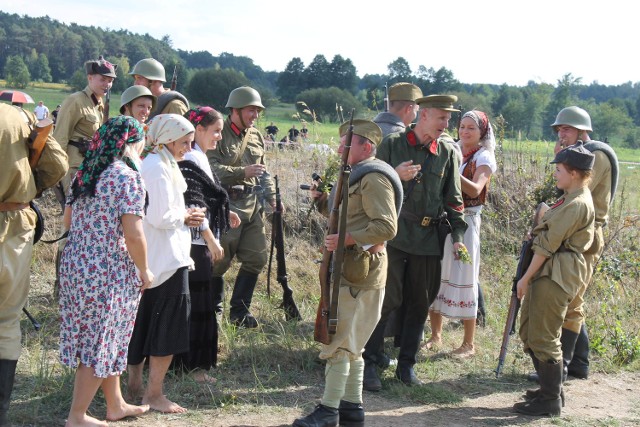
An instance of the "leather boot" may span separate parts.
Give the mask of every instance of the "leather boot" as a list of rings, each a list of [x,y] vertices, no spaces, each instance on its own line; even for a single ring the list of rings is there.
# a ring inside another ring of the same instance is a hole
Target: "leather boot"
[[[363,381],[363,388],[364,390],[376,392],[381,390],[382,386],[381,381],[377,373],[376,365],[372,363],[365,363]]]
[[[294,427],[333,427],[338,426],[339,418],[339,413],[337,408],[333,408],[320,404],[318,404],[312,413],[302,418],[296,419],[293,424]]]
[[[365,412],[363,408],[362,403],[354,403],[343,400],[341,400],[340,405],[338,409],[339,413],[339,426],[358,427],[364,427]]]
[[[573,357],[568,366],[568,375],[581,379],[587,379],[589,374],[589,340],[586,328],[586,324],[583,323],[575,345]]]
[[[224,291],[224,282],[223,277],[212,277],[211,282],[212,289],[213,295],[213,302],[215,309],[215,315],[222,315],[223,311]]]
[[[0,359],[0,427],[5,427],[9,426],[8,415],[9,404],[14,382],[17,360],[12,360]]]
[[[396,378],[403,382],[406,386],[418,386],[423,384],[416,376],[412,365],[402,364],[399,363],[396,369]]]
[[[541,416],[561,416],[562,403],[561,399],[563,367],[561,362],[555,361],[556,362],[539,363],[538,371],[540,379],[540,389],[537,397],[529,401],[515,403],[514,408],[516,412],[528,415]]]
[[[566,381],[568,372],[568,367],[571,362],[574,355],[574,350],[576,346],[576,342],[579,335],[566,328],[562,328],[560,342],[561,340],[561,344],[563,367],[563,383]],[[539,382],[537,372],[533,372],[528,375],[527,380],[534,382]]]
[[[477,310],[476,325],[483,328],[486,326],[486,314],[484,296],[480,283],[478,283],[478,305]]]
[[[254,316],[249,312],[253,294],[258,278],[257,274],[239,273],[236,280],[230,302],[230,321],[237,326],[249,328],[256,328],[258,323]]]

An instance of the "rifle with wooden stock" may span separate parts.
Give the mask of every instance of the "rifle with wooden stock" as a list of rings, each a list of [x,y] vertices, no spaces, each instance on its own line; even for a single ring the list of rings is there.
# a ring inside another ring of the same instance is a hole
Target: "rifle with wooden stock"
[[[336,183],[333,201],[329,215],[327,235],[338,234],[338,242],[335,254],[324,247],[322,261],[319,272],[320,288],[320,301],[317,311],[314,332],[314,340],[324,344],[331,344],[331,336],[336,334],[338,322],[337,314],[338,308],[339,289],[342,273],[342,267],[344,256],[344,243],[346,232],[346,227],[349,181],[351,169],[348,163],[348,159],[353,133],[353,124],[354,110],[352,110],[348,130],[346,134],[346,143],[341,158],[341,172]]]
[[[49,117],[36,123],[32,131],[29,136],[27,143],[29,150],[29,164],[33,172],[36,168],[46,144],[46,142],[53,128],[53,121]]]
[[[177,63],[174,67],[174,70],[171,82],[170,90],[174,91],[176,90],[178,77],[177,72]]]
[[[286,267],[286,261],[284,247],[284,236],[282,210],[283,212],[278,180],[278,175],[274,176],[275,184],[276,207],[273,213],[272,220],[272,226],[271,249],[268,268],[267,279],[267,292],[270,297],[270,285],[272,260],[275,246],[276,251],[277,273],[276,277],[283,289],[283,300],[280,306],[285,312],[285,318],[287,321],[292,320],[302,320],[302,317],[293,298],[293,291],[288,284],[288,277]]]
[[[512,282],[512,290],[509,307],[506,320],[499,356],[498,365],[495,371],[496,377],[500,376],[505,361],[511,334],[515,334],[516,324],[516,320],[521,304],[517,296],[517,283],[526,272],[532,260],[533,256],[532,246],[533,238],[527,235],[523,241],[517,266],[515,275]],[[546,203],[542,202],[537,207],[533,217],[531,231],[538,225],[542,217],[549,207]]]

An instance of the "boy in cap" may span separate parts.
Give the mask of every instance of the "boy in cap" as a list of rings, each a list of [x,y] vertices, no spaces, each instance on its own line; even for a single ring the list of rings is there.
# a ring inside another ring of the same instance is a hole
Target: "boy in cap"
[[[166,82],[165,68],[161,63],[153,58],[146,58],[137,62],[130,73],[134,78],[134,85],[146,86],[157,99],[157,104],[152,111],[148,119],[149,120],[159,114],[177,114],[183,116],[189,109],[189,103],[185,96],[177,91],[164,88],[163,83]]]
[[[556,165],[554,176],[558,188],[564,191],[564,195],[547,211],[532,232],[533,239],[532,250],[534,254],[528,269],[517,284],[517,295],[522,301],[520,328],[519,332],[525,352],[529,354],[539,377],[540,389],[527,391],[525,401],[513,405],[517,412],[529,415],[539,415],[559,416],[564,402],[562,387],[563,368],[560,336],[563,323],[570,303],[576,296],[590,274],[589,267],[583,254],[593,244],[595,212],[588,184],[594,162],[594,155],[579,142],[560,151],[551,163]]]
[[[386,163],[375,158],[376,148],[382,139],[382,132],[376,124],[367,120],[353,119],[353,135],[347,161],[352,167],[349,183],[349,198],[345,239],[345,263],[355,259],[366,259],[368,264],[361,275],[350,274],[359,269],[344,268],[341,280],[339,294],[331,297],[338,297],[338,323],[336,335],[332,335],[330,344],[322,346],[319,358],[326,360],[324,395],[321,402],[310,415],[296,420],[292,425],[302,427],[315,427],[343,425],[364,426],[364,410],[362,406],[362,384],[364,364],[362,351],[380,316],[387,271],[387,255],[384,243],[395,236],[397,228],[397,214],[402,203],[402,185],[396,172]],[[329,210],[326,194],[312,190],[312,197],[317,200],[319,210],[327,216]],[[338,234],[325,235],[325,245],[328,251],[337,251]],[[340,140],[339,153],[343,154],[347,141],[346,134],[350,123],[344,123],[340,128]]]
[[[410,125],[417,116],[418,106],[415,101],[423,96],[419,87],[410,83],[404,82],[400,82],[393,85],[389,88],[389,111],[379,113],[373,120],[381,129],[383,134],[383,138],[392,133],[405,131],[406,126]]]

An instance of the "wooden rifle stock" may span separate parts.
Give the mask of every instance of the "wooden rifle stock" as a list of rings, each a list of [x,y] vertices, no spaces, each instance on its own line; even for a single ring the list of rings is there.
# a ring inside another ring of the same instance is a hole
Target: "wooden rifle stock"
[[[35,170],[45,147],[47,139],[53,128],[53,120],[46,118],[36,124],[28,140],[29,156],[29,164],[32,170]]]
[[[174,70],[171,82],[171,87],[169,88],[173,91],[175,91],[177,86],[177,78],[178,80],[177,71],[177,63],[174,67]]]
[[[319,272],[320,288],[320,300],[316,316],[314,332],[314,340],[324,344],[331,344],[331,339],[330,335],[335,334],[337,329],[337,304],[339,293],[339,287],[341,279],[342,263],[344,252],[344,241],[346,232],[345,228],[347,211],[348,189],[348,181],[350,170],[348,159],[353,133],[353,121],[354,111],[352,109],[349,126],[346,136],[346,141],[341,158],[341,173],[338,178],[328,221],[327,235],[339,234],[338,244],[334,260],[334,254],[325,247],[323,249],[323,257]],[[344,203],[341,216],[340,211],[340,203]],[[333,282],[333,293],[331,288]]]

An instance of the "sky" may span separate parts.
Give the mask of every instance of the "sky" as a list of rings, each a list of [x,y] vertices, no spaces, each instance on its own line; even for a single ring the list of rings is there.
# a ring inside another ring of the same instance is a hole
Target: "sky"
[[[77,0],[2,0],[0,11],[35,17],[46,16],[61,22],[115,30],[124,29],[158,38],[169,35],[174,48],[189,51],[209,51],[214,57],[223,52],[250,58],[265,71],[283,71],[291,59],[298,56],[306,66],[320,53],[330,62],[336,54],[351,60],[359,76],[388,73],[387,66],[400,57],[406,59],[414,72],[422,65],[436,70],[445,66],[461,83],[485,83],[524,86],[529,82],[557,84],[567,73],[587,84],[594,82],[609,85],[640,82],[640,55],[638,51],[638,14],[633,2],[618,0],[601,1],[587,0],[538,0],[534,1],[504,0],[393,1],[329,0],[306,1],[280,0],[204,0],[198,1],[172,0],[105,1]],[[374,6],[379,3],[387,5],[386,9]]]

